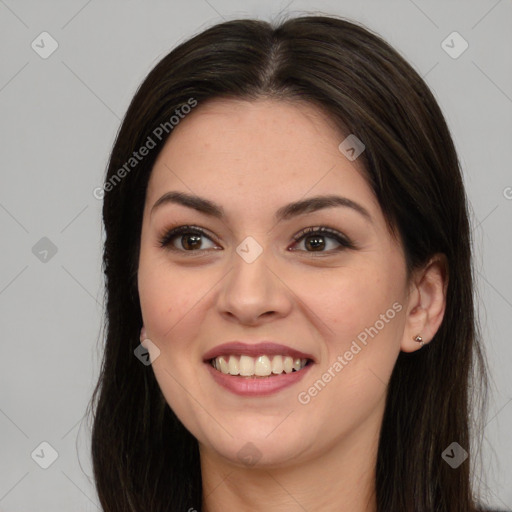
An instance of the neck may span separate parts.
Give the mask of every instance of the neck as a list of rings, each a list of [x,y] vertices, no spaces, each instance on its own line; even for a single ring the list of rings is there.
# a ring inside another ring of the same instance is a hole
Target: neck
[[[203,512],[235,511],[240,512],[265,512],[269,510],[279,510],[284,512],[302,510],[312,512],[377,512],[375,489],[375,473],[380,427],[380,422],[369,419],[365,424],[359,425],[348,435],[325,449],[323,453],[307,460],[302,459],[291,465],[276,465],[266,468],[250,467],[244,468],[232,463],[212,450],[200,445],[203,489]]]

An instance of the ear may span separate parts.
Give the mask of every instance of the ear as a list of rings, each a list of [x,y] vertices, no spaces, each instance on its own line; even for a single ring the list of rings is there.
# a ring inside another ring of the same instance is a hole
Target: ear
[[[438,253],[431,258],[426,266],[416,271],[412,277],[409,292],[409,298],[401,347],[402,352],[414,352],[423,346],[413,339],[419,335],[425,344],[429,343],[435,335],[443,320],[446,304],[446,293],[448,285],[448,265],[446,255]]]
[[[140,339],[141,343],[147,338],[146,334],[146,330],[144,325],[143,325],[140,332]]]

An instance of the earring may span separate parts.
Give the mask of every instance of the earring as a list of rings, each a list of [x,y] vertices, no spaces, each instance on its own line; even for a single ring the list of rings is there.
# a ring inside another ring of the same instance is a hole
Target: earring
[[[413,336],[413,340],[419,343],[421,343],[421,347],[425,346],[424,345],[424,342],[421,336],[418,335],[414,337]]]

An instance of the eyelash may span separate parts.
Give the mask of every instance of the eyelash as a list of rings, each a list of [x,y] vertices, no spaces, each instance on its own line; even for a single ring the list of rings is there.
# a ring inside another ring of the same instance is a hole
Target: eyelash
[[[304,229],[294,236],[293,240],[297,243],[308,236],[319,235],[336,240],[341,246],[333,250],[325,251],[300,251],[312,254],[316,253],[325,254],[331,254],[346,249],[356,249],[356,246],[345,236],[333,229],[324,226],[310,227]],[[178,249],[170,245],[173,238],[181,234],[194,234],[204,236],[216,243],[206,231],[196,226],[185,225],[168,229],[159,240],[159,246],[168,250],[185,253],[200,253],[206,251],[201,249],[195,250],[190,250]]]

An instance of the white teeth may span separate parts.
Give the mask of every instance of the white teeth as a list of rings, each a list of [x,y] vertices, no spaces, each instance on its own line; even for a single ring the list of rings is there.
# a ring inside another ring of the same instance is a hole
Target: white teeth
[[[272,373],[276,374],[280,374],[282,373],[284,369],[283,362],[283,357],[279,355],[274,357],[272,361]]]
[[[254,375],[254,359],[251,357],[244,355],[240,356],[239,365],[240,375],[243,376],[249,376]],[[230,360],[232,356],[231,355]]]
[[[221,372],[226,374],[229,373],[229,366],[228,362],[224,356],[221,356],[216,359],[217,366],[220,370]]]
[[[268,356],[262,355],[256,359],[254,366],[254,374],[257,376],[267,376],[271,374],[272,370],[270,360]]]
[[[287,356],[283,356],[279,355],[273,356],[262,355],[255,358],[245,355],[239,356],[235,355],[220,356],[211,361],[212,366],[222,373],[233,375],[264,377],[282,374],[283,372],[287,374],[293,371],[299,371],[306,366],[308,359],[294,358]]]
[[[232,375],[237,375],[240,373],[239,370],[239,364],[238,359],[234,356],[229,356],[228,370],[227,374],[228,373]]]

